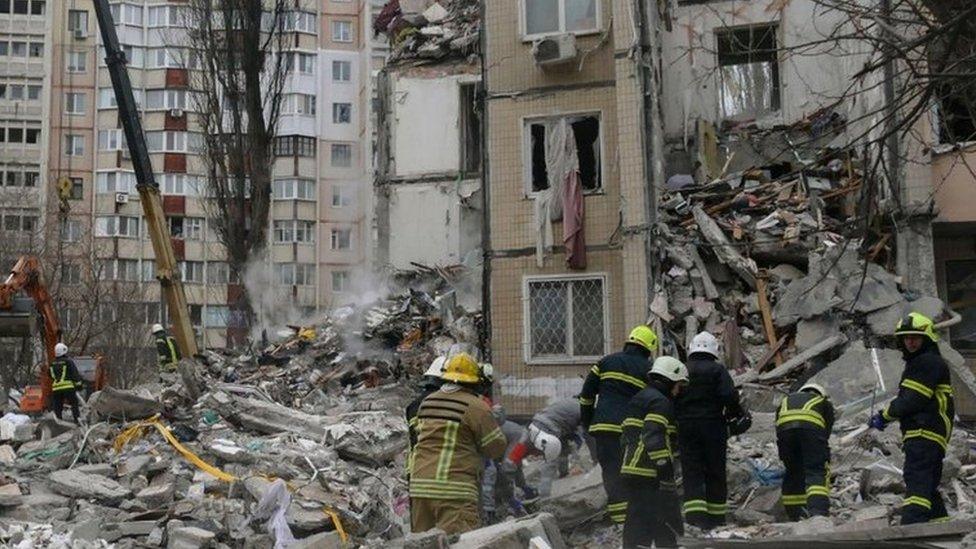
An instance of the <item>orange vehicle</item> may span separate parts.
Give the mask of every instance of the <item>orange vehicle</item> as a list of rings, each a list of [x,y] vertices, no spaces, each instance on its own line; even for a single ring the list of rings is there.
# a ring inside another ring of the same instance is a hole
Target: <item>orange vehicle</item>
[[[47,405],[51,392],[50,363],[55,357],[55,345],[61,340],[61,329],[51,297],[43,280],[39,262],[36,257],[24,256],[19,259],[7,278],[0,286],[0,337],[26,337],[32,335],[35,313],[19,294],[23,293],[32,302],[42,323],[40,328],[45,350],[45,359],[39,370],[39,386],[26,386],[20,405],[21,411],[35,413],[43,412]],[[99,390],[106,384],[107,374],[101,357],[74,357],[91,389]]]

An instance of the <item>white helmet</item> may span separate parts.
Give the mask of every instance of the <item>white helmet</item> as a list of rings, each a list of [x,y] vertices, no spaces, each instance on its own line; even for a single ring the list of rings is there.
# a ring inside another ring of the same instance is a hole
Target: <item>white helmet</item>
[[[423,375],[426,377],[431,377],[440,379],[442,375],[443,371],[447,358],[443,356],[435,358],[430,365]]]
[[[534,447],[542,453],[546,462],[552,462],[557,461],[562,451],[562,444],[559,438],[545,431],[539,430],[532,442]]]
[[[481,379],[488,382],[494,382],[494,372],[493,367],[491,363],[480,363],[479,366]]]
[[[667,356],[662,356],[655,360],[649,373],[659,375],[673,382],[689,382],[689,377],[687,367],[679,360],[675,358]]]
[[[717,338],[707,331],[704,331],[694,336],[688,348],[689,355],[696,353],[705,353],[710,355],[717,359],[719,358],[719,342]]]
[[[164,330],[164,328],[161,324],[157,323],[152,325],[151,332],[154,334],[165,331]]]
[[[823,386],[819,384],[812,382],[808,382],[801,387],[800,391],[813,391],[817,393],[823,397],[827,397],[827,393]]]
[[[68,354],[68,347],[63,343],[57,343],[54,350],[56,357],[62,357]]]

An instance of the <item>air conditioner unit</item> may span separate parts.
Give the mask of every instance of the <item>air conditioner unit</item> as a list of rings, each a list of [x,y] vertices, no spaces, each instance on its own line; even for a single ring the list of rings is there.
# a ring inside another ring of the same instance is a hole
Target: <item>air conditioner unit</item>
[[[129,201],[129,192],[115,192],[115,200],[116,204],[127,204]]]
[[[87,38],[88,36],[87,30],[85,29],[77,28],[79,29],[74,29],[73,34],[74,38],[78,40],[83,40]]]
[[[576,60],[578,53],[575,34],[562,34],[541,39],[534,42],[532,52],[536,63],[541,66],[557,65]]]
[[[183,110],[178,108],[174,108],[169,110],[169,115],[172,117],[177,118],[181,118],[185,115]]]

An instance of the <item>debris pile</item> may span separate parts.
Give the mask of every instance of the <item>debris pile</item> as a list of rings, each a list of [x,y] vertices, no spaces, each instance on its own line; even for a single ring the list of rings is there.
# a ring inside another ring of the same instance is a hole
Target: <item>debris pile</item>
[[[442,61],[451,58],[463,58],[478,52],[480,25],[480,2],[469,0],[389,0],[373,24],[374,34],[385,34],[393,46],[388,62],[393,63],[406,60],[425,62]]]

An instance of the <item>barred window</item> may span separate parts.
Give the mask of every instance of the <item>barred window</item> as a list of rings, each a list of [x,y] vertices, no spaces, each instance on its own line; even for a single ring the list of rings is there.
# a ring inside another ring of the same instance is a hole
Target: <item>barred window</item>
[[[541,279],[527,279],[524,289],[526,306],[525,349],[526,362],[547,363],[590,361],[599,357],[607,352],[605,293],[605,277],[592,277]]]

